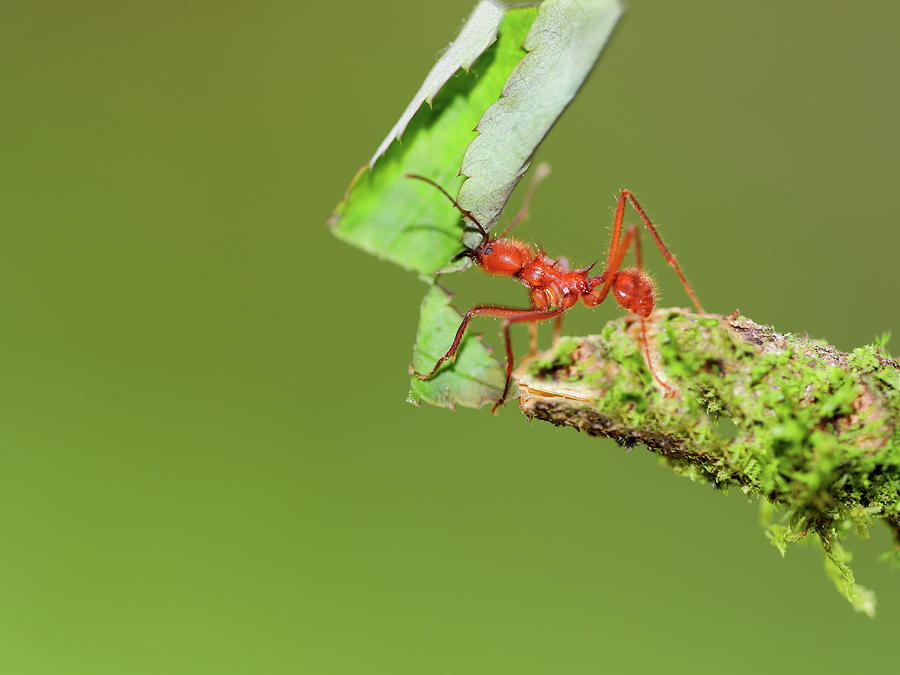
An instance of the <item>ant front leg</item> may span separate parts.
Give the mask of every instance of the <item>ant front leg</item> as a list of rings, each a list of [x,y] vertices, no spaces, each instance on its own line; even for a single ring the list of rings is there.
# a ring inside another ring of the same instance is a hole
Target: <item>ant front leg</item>
[[[502,395],[492,408],[493,413],[505,401],[509,388],[514,360],[509,329],[511,324],[522,322],[535,322],[553,318],[570,308],[571,304],[567,306],[550,310],[520,309],[497,306],[477,306],[467,311],[457,331],[451,346],[443,356],[439,358],[432,370],[426,374],[412,371],[413,376],[421,380],[428,380],[434,377],[445,362],[455,357],[469,323],[474,316],[481,315],[490,316],[504,319],[504,333],[507,359],[506,368],[506,379]]]
[[[491,312],[503,310],[512,311],[501,307],[493,306],[477,306],[467,311],[463,319],[458,328],[453,341],[450,347],[444,355],[440,357],[430,372],[426,374],[413,370],[411,374],[421,380],[427,380],[432,379],[447,360],[455,358],[456,353],[458,350],[467,327],[472,317],[481,314],[492,315]]]

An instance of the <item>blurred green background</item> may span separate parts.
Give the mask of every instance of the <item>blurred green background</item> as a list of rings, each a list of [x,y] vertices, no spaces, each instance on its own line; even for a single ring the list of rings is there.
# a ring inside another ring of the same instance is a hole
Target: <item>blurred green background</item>
[[[795,545],[782,560],[757,525],[757,506],[738,494],[722,495],[670,473],[642,448],[626,453],[610,442],[522,420],[513,404],[500,413],[415,408],[403,402],[418,305],[425,288],[415,277],[336,241],[323,224],[351,178],[387,132],[472,5],[471,0],[353,2],[33,2],[0,5],[2,97],[0,163],[2,366],[0,405],[0,674],[142,673],[509,673],[873,671],[894,661],[900,618],[900,576],[877,558],[890,544],[886,527],[851,545],[859,580],[879,593],[878,618],[856,615],[825,578],[818,549]],[[897,158],[900,154],[899,5],[890,2],[634,0],[598,67],[538,154],[555,167],[520,234],[582,264],[604,253],[615,189],[632,187],[663,229],[705,305],[852,348],[897,325]],[[460,304],[525,301],[521,287],[472,271],[449,281]],[[594,332],[619,310],[608,306],[570,313],[572,333]],[[654,254],[649,261],[667,304],[687,303],[672,272]],[[479,325],[495,341],[495,324]]]

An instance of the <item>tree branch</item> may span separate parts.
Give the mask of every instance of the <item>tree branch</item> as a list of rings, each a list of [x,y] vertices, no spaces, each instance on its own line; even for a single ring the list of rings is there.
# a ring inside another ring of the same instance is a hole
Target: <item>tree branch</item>
[[[783,554],[786,544],[810,534],[817,535],[824,547],[829,575],[859,611],[874,612],[874,596],[855,583],[838,537],[853,525],[863,534],[873,518],[885,520],[900,540],[900,366],[877,344],[845,354],[822,342],[778,332],[740,316],[698,315],[678,309],[658,309],[647,322],[659,371],[680,394],[667,398],[651,376],[638,343],[640,324],[630,316],[608,323],[600,335],[559,340],[552,349],[525,361],[516,373],[520,408],[526,416],[614,439],[627,447],[642,443],[678,472],[723,488],[734,486],[784,510],[782,522],[768,526],[767,535]]]

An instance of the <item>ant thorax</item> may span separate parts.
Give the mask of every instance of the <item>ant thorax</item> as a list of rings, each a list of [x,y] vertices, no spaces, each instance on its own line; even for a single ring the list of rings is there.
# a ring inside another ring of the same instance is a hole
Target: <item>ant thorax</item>
[[[537,253],[516,276],[524,285],[534,290],[548,288],[552,288],[562,296],[573,295],[577,296],[590,290],[587,275],[590,267],[582,269],[569,270],[568,261],[564,258],[557,260],[550,258],[542,253]]]
[[[526,287],[533,289],[543,288],[559,282],[561,277],[559,269],[557,267],[557,262],[549,258],[542,253],[533,256],[518,273],[516,276]]]

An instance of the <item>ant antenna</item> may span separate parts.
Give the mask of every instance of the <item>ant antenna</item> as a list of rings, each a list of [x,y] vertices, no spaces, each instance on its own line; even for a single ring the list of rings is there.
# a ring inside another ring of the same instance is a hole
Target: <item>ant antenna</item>
[[[486,230],[474,216],[470,211],[463,209],[451,195],[442,187],[434,181],[426,177],[415,174],[406,174],[405,178],[416,179],[425,182],[436,188],[450,200],[453,205],[457,208],[464,217],[470,219],[476,226],[480,232],[484,241],[488,240],[489,236]]]

